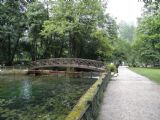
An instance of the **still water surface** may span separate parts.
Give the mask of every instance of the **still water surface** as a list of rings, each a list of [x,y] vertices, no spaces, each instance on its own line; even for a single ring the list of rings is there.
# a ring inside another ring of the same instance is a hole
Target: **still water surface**
[[[41,76],[37,77],[33,76],[0,76],[0,120],[64,120],[64,119],[72,109],[79,99],[96,80],[97,79],[85,78],[73,78],[65,77],[45,76]]]

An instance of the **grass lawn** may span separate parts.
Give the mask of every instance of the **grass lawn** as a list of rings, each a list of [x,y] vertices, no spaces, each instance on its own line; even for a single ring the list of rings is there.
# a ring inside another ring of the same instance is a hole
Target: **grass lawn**
[[[147,77],[150,79],[155,81],[160,84],[160,69],[146,68],[131,68],[129,69],[137,73]]]

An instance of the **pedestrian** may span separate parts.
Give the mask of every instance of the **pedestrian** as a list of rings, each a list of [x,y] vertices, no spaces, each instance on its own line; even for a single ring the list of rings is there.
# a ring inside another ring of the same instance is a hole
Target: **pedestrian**
[[[116,63],[116,72],[118,75],[118,69],[119,65],[120,64]]]
[[[116,67],[116,71],[117,77],[119,72],[118,69],[121,62],[119,61],[115,63],[117,64],[115,65]]]

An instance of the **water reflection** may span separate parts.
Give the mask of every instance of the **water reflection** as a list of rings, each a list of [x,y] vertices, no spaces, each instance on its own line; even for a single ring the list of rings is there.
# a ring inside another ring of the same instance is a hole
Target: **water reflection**
[[[20,96],[22,99],[29,100],[31,98],[32,94],[32,84],[30,80],[23,80],[21,83],[20,92],[21,90]]]

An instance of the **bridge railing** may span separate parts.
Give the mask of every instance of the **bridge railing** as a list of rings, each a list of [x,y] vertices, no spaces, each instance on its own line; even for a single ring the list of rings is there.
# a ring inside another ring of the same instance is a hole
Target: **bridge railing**
[[[100,68],[104,66],[104,63],[100,61],[86,59],[76,58],[54,58],[50,59],[43,59],[35,61],[31,63],[31,67],[45,66],[54,65],[69,65],[73,66],[71,65],[84,66],[90,66]]]

